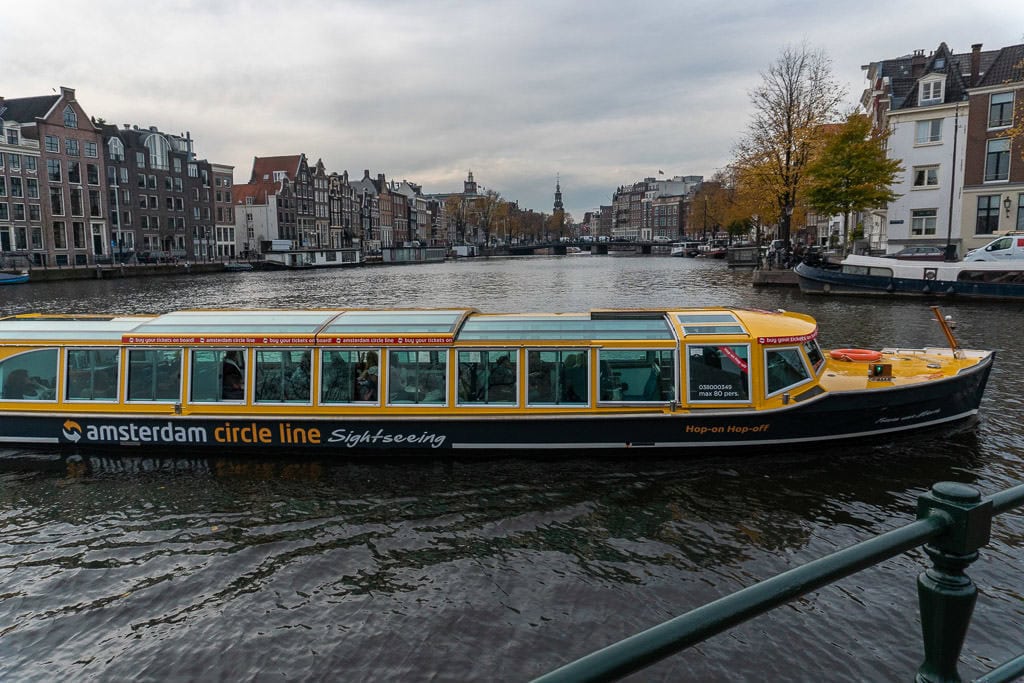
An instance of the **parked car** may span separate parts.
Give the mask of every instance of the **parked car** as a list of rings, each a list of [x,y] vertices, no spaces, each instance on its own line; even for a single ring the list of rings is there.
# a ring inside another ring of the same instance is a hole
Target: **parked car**
[[[885,255],[885,257],[903,260],[912,260],[941,261],[945,260],[945,249],[939,246],[925,245],[916,245],[912,246],[908,246],[894,253]]]
[[[1013,232],[1004,235],[993,240],[983,247],[969,251],[963,261],[989,261],[1019,259],[1024,258],[1024,234]]]

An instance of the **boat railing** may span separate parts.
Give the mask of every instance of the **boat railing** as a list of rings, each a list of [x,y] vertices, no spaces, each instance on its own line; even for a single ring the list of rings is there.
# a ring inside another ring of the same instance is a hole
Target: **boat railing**
[[[1024,484],[984,498],[974,486],[942,481],[917,498],[918,520],[748,587],[585,656],[537,679],[534,683],[608,681],[620,679],[819,588],[923,545],[932,565],[917,578],[924,656],[924,660],[917,671],[916,680],[922,683],[961,681],[956,665],[966,636],[979,589],[964,571],[980,556],[978,551],[989,543],[993,517],[1024,505]],[[994,683],[1014,680],[1024,674],[1024,653],[975,679],[979,683]]]

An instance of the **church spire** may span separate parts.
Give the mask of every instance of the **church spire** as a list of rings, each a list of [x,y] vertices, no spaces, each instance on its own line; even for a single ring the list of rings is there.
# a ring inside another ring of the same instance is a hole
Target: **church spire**
[[[554,201],[553,212],[556,213],[564,211],[564,207],[562,199],[562,195],[560,187],[560,176],[556,174],[556,189],[554,197]]]
[[[474,180],[472,171],[470,170],[466,181],[464,181],[464,194],[469,195],[477,195],[477,185]]]

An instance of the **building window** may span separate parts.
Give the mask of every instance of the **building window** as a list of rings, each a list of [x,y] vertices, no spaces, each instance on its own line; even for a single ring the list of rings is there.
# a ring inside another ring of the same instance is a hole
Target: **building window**
[[[6,196],[7,193],[6,188],[6,178],[0,174],[0,197]]]
[[[987,141],[986,148],[986,159],[984,181],[988,182],[995,181],[1003,181],[1008,180],[1009,174],[1010,148],[1010,138],[1001,138]]]
[[[49,187],[51,210],[51,215],[64,215],[63,194],[60,187]]]
[[[21,155],[13,153],[8,153],[8,166],[11,171],[20,171],[21,165]]]
[[[99,185],[99,176],[98,167],[96,164],[88,163],[87,166],[87,183],[91,185]]]
[[[109,158],[113,161],[124,161],[124,147],[122,142],[117,138],[111,138],[108,143],[108,150]]]
[[[27,197],[34,199],[38,199],[40,195],[39,194],[39,187],[38,180],[34,178],[26,178],[26,185]]]
[[[4,202],[0,202],[0,221],[9,221],[9,207],[8,203]]]
[[[999,208],[1001,195],[984,195],[978,197],[977,217],[976,226],[976,234],[992,234],[998,229],[999,215]]]
[[[915,144],[927,144],[941,141],[942,127],[942,119],[929,119],[931,120],[917,121],[915,129]]]
[[[19,133],[18,129],[12,128],[6,128],[6,137],[8,145],[19,145]]]
[[[72,107],[69,104],[64,110],[63,115],[63,119],[65,127],[70,128],[77,128],[77,115]]]
[[[75,139],[69,138],[65,140],[65,151],[68,156],[80,156],[79,140]]]
[[[1016,230],[1020,231],[1024,231],[1024,194],[1018,194],[1018,201],[1016,223]]]
[[[97,143],[89,141],[83,142],[84,148],[84,152],[85,156],[92,158],[98,158],[98,148]]]
[[[37,169],[37,161],[36,157],[26,155],[23,158],[24,168],[26,172],[31,173],[35,173]]]
[[[64,222],[57,221],[52,224],[53,245],[55,249],[67,249],[67,244],[65,224]]]
[[[59,183],[62,179],[62,174],[60,161],[57,159],[47,159],[47,172],[49,181]]]
[[[990,95],[990,102],[988,124],[989,128],[1009,127],[1012,123],[1013,115],[1014,93],[1010,92],[1007,93],[998,93]]]
[[[136,164],[138,168],[145,168],[146,162],[146,154],[143,152],[136,152]]]
[[[920,104],[941,102],[943,98],[943,80],[930,80],[922,83],[920,93]]]
[[[73,232],[73,246],[77,249],[84,249],[86,246],[86,239],[84,223],[80,222],[72,222]]]
[[[59,142],[59,137],[51,135],[46,135],[44,143],[46,152],[59,153],[60,149]]]
[[[938,166],[924,166],[922,167],[914,167],[914,178],[913,185],[915,188],[938,187]]]
[[[936,234],[937,209],[917,209],[911,211],[912,220],[911,227],[911,234],[917,236],[932,235]]]
[[[165,170],[169,168],[168,158],[170,146],[166,139],[162,135],[153,135],[148,136],[144,143],[149,152],[150,168]]]

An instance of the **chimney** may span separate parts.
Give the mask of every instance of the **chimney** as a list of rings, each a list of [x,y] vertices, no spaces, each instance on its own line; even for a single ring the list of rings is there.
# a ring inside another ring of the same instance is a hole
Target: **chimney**
[[[982,42],[971,45],[972,50],[970,66],[970,78],[969,85],[973,87],[978,84],[980,73],[980,67]]]
[[[916,79],[920,77],[923,73],[926,60],[924,54],[924,49],[919,50],[915,50],[913,54],[911,63],[912,67],[911,76]]]

